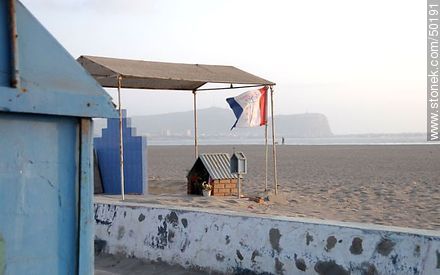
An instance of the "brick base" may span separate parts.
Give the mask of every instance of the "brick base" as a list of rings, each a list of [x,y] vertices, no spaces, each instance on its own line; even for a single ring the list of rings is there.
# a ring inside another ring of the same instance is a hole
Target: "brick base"
[[[238,185],[237,179],[224,179],[220,180],[215,180],[211,183],[213,186],[212,192],[212,196],[237,196],[238,194]]]

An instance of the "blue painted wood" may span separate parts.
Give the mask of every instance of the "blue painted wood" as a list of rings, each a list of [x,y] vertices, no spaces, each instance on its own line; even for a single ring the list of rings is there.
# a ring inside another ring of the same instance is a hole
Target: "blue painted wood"
[[[123,131],[124,153],[124,167],[125,193],[143,194],[148,192],[147,161],[147,139],[143,136],[136,136],[136,129],[129,126],[131,123],[129,118],[126,118],[126,110],[123,110]],[[119,119],[107,119],[107,128],[102,129],[102,136],[94,139],[94,147],[98,156],[101,175],[105,193],[112,194],[121,194],[120,182],[119,137]]]
[[[117,117],[117,113],[113,106],[111,98],[102,88],[85,70],[57,41],[21,3],[17,1],[16,8],[19,57],[19,69],[22,89],[0,88],[0,110],[7,111],[64,115],[84,117]],[[5,53],[4,47],[10,47],[8,32],[1,30],[8,26],[5,10],[7,1],[2,1],[0,16],[1,25],[0,30],[0,58],[1,63],[0,70],[4,71],[3,67],[10,64],[10,59]],[[6,86],[5,75],[0,72],[0,86]]]
[[[0,235],[4,239],[5,261],[5,274],[76,274],[78,261],[78,169],[78,120],[74,118],[55,116],[0,113],[0,153]]]
[[[93,239],[92,192],[93,184],[91,124],[90,117],[118,117],[110,97],[82,67],[63,48],[25,8],[22,4],[16,1],[19,65],[21,89],[9,88],[11,71],[11,43],[10,39],[7,1],[0,1],[0,261],[0,274],[93,274]]]
[[[10,58],[10,49],[9,36],[8,25],[7,14],[8,16],[7,9],[7,1],[0,1],[0,41],[1,39],[0,48],[0,86],[4,86],[9,85],[11,75],[10,73],[11,63],[9,62]]]
[[[93,274],[94,268],[93,262],[94,254],[93,240],[94,232],[93,199],[93,166],[92,143],[92,120],[84,117],[80,122],[80,189],[79,238],[79,274]]]

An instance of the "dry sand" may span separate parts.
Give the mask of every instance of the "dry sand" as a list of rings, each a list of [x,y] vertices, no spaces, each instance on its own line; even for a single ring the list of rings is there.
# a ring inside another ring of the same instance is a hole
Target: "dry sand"
[[[193,146],[149,146],[148,153],[149,194],[140,199],[139,196],[128,196],[128,200],[144,201],[157,204],[221,209],[278,215],[360,222],[407,227],[440,230],[440,146],[430,145],[353,145],[285,146],[279,145],[278,150],[278,164],[279,190],[285,199],[274,200],[261,204],[231,197],[203,197],[186,195],[186,174],[193,164]],[[248,173],[244,179],[243,190],[245,195],[253,196],[261,194],[264,189],[264,147],[256,145],[237,145],[235,150],[244,152],[248,159]],[[232,146],[200,146],[200,152],[233,152]],[[273,185],[272,174],[270,170],[269,179],[269,187]]]

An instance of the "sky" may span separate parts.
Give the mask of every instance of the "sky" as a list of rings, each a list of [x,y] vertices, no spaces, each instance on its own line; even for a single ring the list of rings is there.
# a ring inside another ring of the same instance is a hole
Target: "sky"
[[[254,0],[105,0],[21,0],[34,15],[75,58],[81,55],[92,55],[168,62],[231,65],[275,82],[274,114],[321,113],[326,115],[334,134],[426,132],[426,2],[418,0],[372,0],[368,1],[346,0],[317,0],[313,1],[281,0],[264,1]],[[144,115],[192,110],[192,94],[187,92],[123,90],[122,103],[130,115]],[[244,92],[239,90],[198,93],[198,108],[220,107],[228,108],[225,98]],[[116,100],[116,92],[110,88],[109,93]]]

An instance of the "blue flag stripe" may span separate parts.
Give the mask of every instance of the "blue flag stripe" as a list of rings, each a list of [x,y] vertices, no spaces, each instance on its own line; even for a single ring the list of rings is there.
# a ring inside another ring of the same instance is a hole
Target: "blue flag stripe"
[[[235,116],[236,116],[236,120],[234,124],[231,128],[231,130],[235,127],[243,111],[243,109],[233,97],[229,98],[226,99],[226,100],[230,107],[233,111]]]

